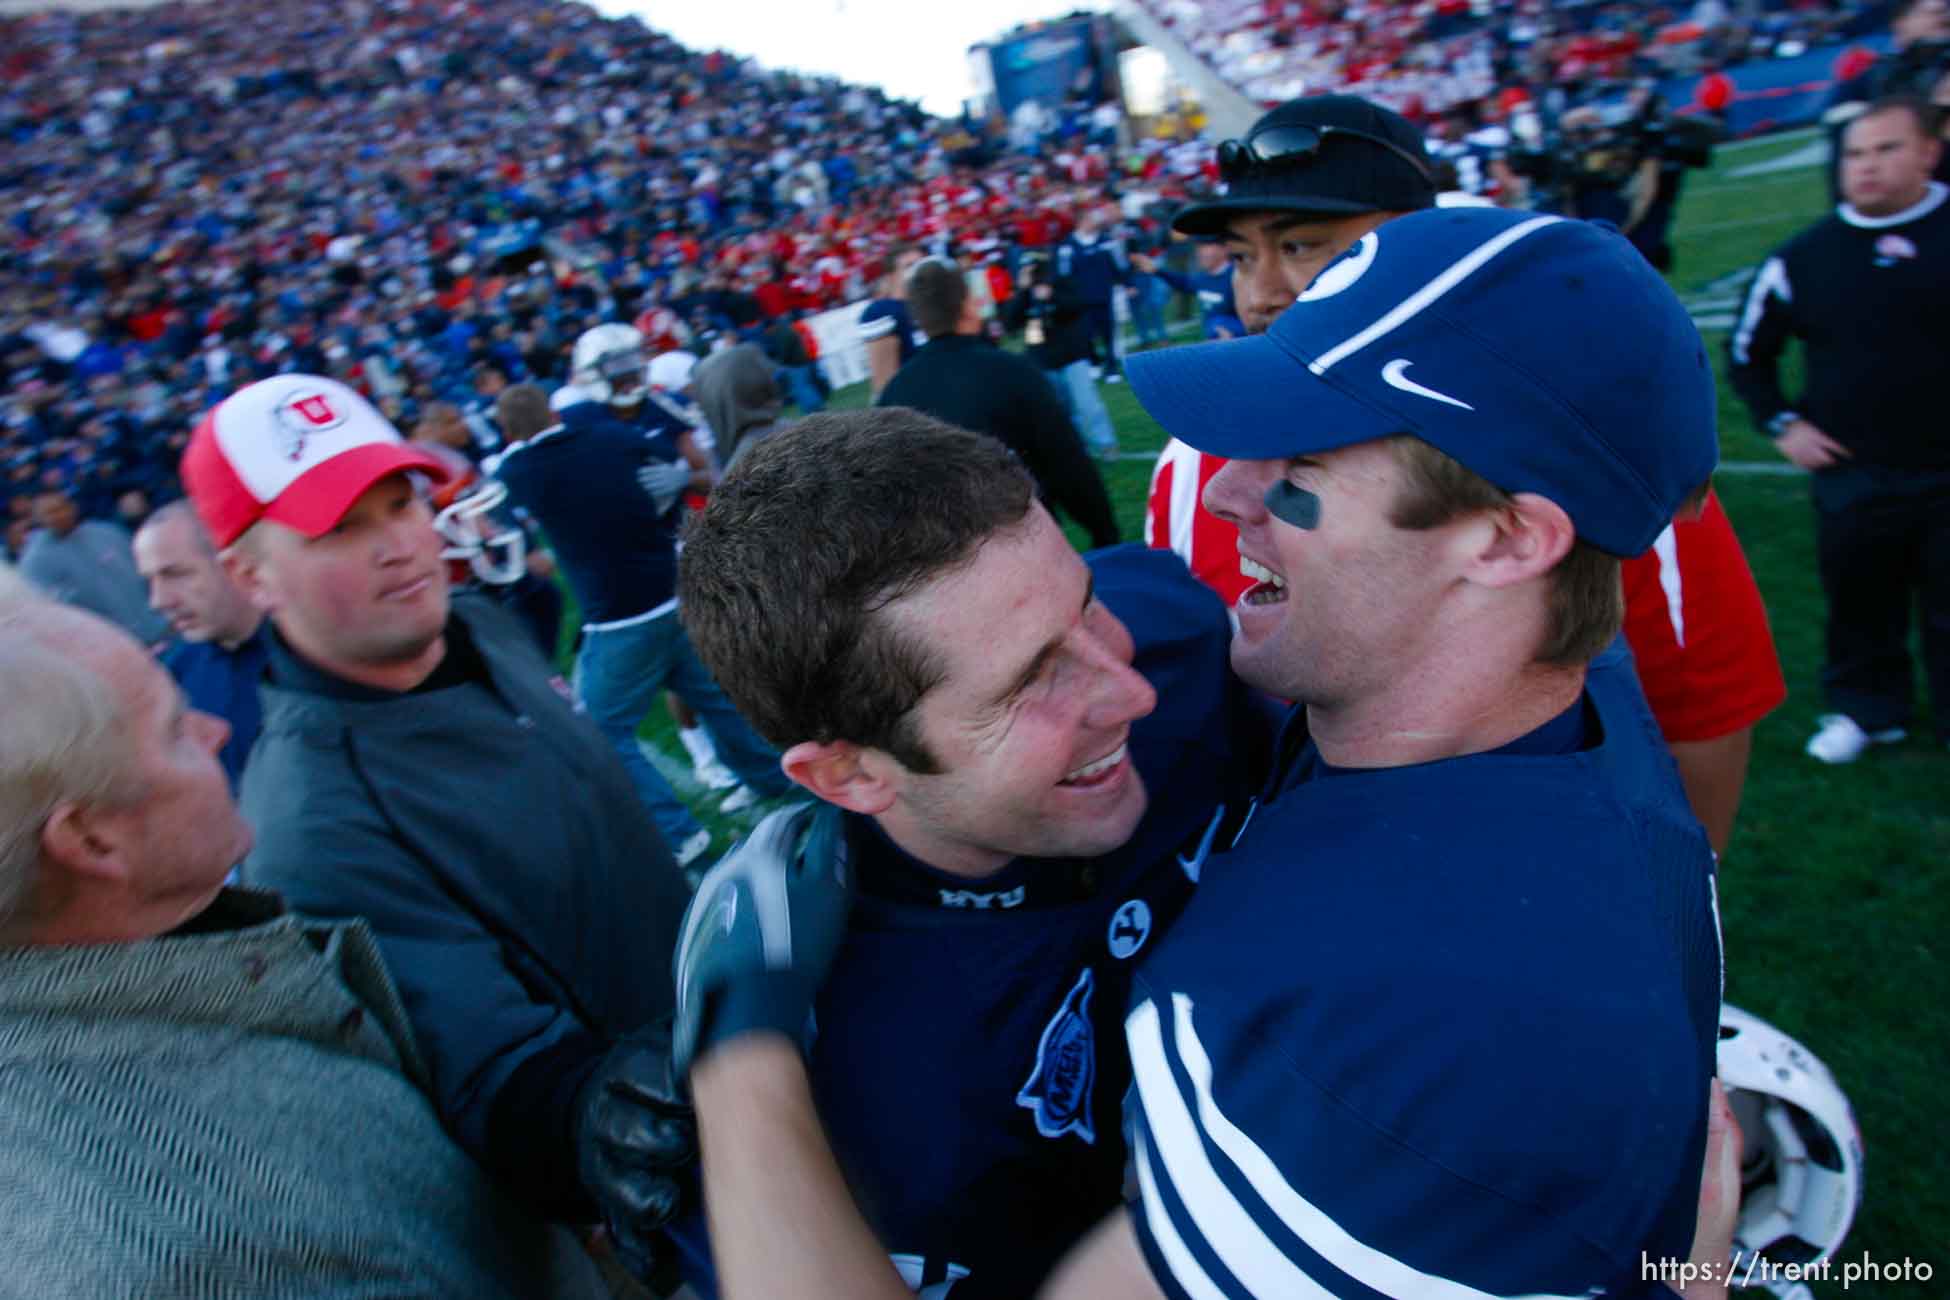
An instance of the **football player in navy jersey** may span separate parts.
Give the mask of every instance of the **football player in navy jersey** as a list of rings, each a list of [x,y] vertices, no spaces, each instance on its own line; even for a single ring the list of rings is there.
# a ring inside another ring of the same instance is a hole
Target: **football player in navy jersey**
[[[926,249],[909,246],[894,253],[890,269],[880,285],[880,294],[863,308],[857,323],[857,336],[866,350],[869,369],[870,397],[876,399],[897,372],[928,339],[914,323],[904,298],[907,274],[926,256]]]
[[[1239,820],[1212,827],[1219,848],[1176,922],[1142,948],[1125,1023],[1137,1199],[1086,1236],[1042,1287],[1048,1297],[1565,1296],[1724,1295],[1739,1147],[1713,1077],[1721,969],[1710,851],[1616,639],[1622,613],[1617,557],[1642,551],[1708,480],[1716,455],[1713,379],[1697,334],[1671,292],[1620,235],[1585,223],[1479,208],[1411,214],[1363,237],[1264,336],[1142,354],[1130,366],[1136,395],[1173,434],[1233,460],[1208,487],[1208,504],[1239,525],[1249,575],[1230,661],[1245,681],[1294,699],[1267,782]],[[823,1144],[800,1032],[856,867],[805,814],[778,815],[704,883],[680,944],[678,1054],[696,1099],[712,1231],[729,1296],[899,1297],[903,1290]],[[1001,667],[1018,656],[1004,613],[1042,608],[1060,650],[1091,625],[1054,553],[1008,562],[1002,539],[956,571],[956,597],[917,606],[903,588],[888,608],[967,620]],[[971,746],[1018,738],[1013,706],[933,734]],[[945,483],[908,504],[917,528],[959,499]],[[1085,677],[1036,704],[1090,716]],[[949,649],[930,673],[967,665]]]
[[[1120,1109],[1130,1080],[1120,1032],[1132,968],[1191,893],[1225,804],[1262,767],[1272,719],[1225,669],[1230,627],[1221,603],[1173,555],[1130,545],[1078,556],[1041,504],[1028,474],[1002,444],[900,407],[813,417],[761,443],[727,475],[688,534],[680,565],[680,609],[700,654],[747,718],[782,750],[784,770],[804,789],[839,810],[859,889],[844,943],[815,1005],[809,1076],[821,1116],[868,1222],[909,1283],[958,1299],[1026,1295],[1076,1238],[1119,1203],[1126,1164]]]

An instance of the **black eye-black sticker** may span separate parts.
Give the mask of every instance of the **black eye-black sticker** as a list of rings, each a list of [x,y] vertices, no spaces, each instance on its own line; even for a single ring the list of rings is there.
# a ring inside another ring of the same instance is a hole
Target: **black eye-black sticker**
[[[1264,503],[1269,512],[1283,521],[1301,529],[1312,530],[1318,526],[1320,515],[1320,500],[1318,496],[1285,480],[1281,480],[1268,489],[1264,497]]]

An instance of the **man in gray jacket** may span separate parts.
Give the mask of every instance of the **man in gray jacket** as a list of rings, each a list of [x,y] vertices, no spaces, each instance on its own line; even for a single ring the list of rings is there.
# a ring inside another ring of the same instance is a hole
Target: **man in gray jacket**
[[[20,559],[20,572],[56,600],[100,614],[149,645],[159,644],[168,636],[168,623],[147,605],[147,589],[132,557],[130,535],[118,525],[98,520],[84,520],[69,488],[50,486],[34,499],[34,518],[38,530],[31,534]]]
[[[570,706],[526,632],[488,602],[449,601],[441,540],[408,471],[444,480],[445,466],[408,443],[359,395],[330,379],[286,374],[246,387],[210,412],[194,432],[181,469],[186,486],[232,577],[272,621],[261,732],[239,797],[258,839],[242,871],[247,884],[275,889],[307,915],[366,918],[376,934],[426,1056],[436,1108],[460,1145],[536,1211],[565,1222],[591,1222],[601,1210],[639,1273],[650,1267],[646,1232],[674,1207],[676,1184],[644,1167],[643,1148],[686,1121],[658,1106],[660,1057],[634,1042],[672,1009],[670,957],[686,889],[608,742]]]
[[[252,842],[216,756],[228,731],[221,719],[189,709],[171,679],[132,639],[96,616],[58,606],[0,573],[0,694],[10,702],[0,748],[0,1128],[8,1175],[0,1183],[0,1297],[95,1296],[602,1296],[599,1277],[568,1233],[548,1227],[503,1195],[443,1132],[424,1091],[426,1069],[368,927],[283,916],[274,897],[221,887],[228,869]]]

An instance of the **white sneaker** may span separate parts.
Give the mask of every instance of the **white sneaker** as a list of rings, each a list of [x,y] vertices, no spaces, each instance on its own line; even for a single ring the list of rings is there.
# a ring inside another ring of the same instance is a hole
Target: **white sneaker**
[[[719,804],[719,811],[726,814],[738,812],[754,805],[758,800],[756,793],[749,785],[740,785]]]
[[[1871,733],[1864,730],[1854,719],[1842,714],[1825,714],[1817,718],[1819,729],[1806,745],[1805,753],[1821,762],[1834,765],[1854,762],[1872,745],[1897,743],[1907,738],[1905,728],[1890,728]]]
[[[714,755],[707,761],[694,766],[694,774],[702,785],[711,790],[729,790],[740,785],[739,779],[723,762]]]
[[[708,829],[700,828],[675,851],[675,863],[680,868],[687,868],[709,850],[712,838],[711,833]]]

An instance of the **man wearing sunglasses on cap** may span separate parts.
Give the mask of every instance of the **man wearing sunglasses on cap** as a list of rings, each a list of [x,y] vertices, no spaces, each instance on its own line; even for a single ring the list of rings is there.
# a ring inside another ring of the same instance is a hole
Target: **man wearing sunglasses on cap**
[[[1217,154],[1224,195],[1183,209],[1172,221],[1176,232],[1219,243],[1231,262],[1237,312],[1250,334],[1263,333],[1328,264],[1370,231],[1405,213],[1437,205],[1435,181],[1419,130],[1400,115],[1356,96],[1326,95],[1288,101],[1265,114],[1242,139],[1221,142]],[[1682,774],[1688,800],[1720,853],[1727,848],[1746,774],[1753,726],[1785,698],[1785,687],[1757,587],[1718,497],[1710,493],[1662,535],[1647,554],[1626,561],[1627,635],[1650,704]],[[1224,462],[1173,439],[1154,469],[1146,520],[1146,542],[1174,550],[1230,604],[1253,584],[1239,569],[1236,529],[1199,506],[1200,493]]]

